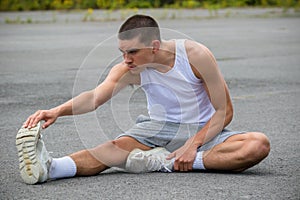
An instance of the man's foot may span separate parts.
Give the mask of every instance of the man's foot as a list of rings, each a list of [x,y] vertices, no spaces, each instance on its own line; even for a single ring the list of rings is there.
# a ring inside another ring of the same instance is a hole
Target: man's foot
[[[30,184],[34,184],[38,182],[45,182],[48,178],[48,170],[52,159],[49,155],[40,136],[41,126],[38,122],[37,126],[30,129],[22,127],[18,132],[16,139],[16,146],[18,151],[19,161],[19,167],[21,176],[25,183]]]
[[[158,171],[163,172],[172,172],[173,165],[173,161],[171,160],[166,160],[166,157],[171,153],[164,148],[159,147],[147,151],[143,151],[139,149],[134,149],[128,156],[125,169],[129,172],[138,173],[142,173]]]

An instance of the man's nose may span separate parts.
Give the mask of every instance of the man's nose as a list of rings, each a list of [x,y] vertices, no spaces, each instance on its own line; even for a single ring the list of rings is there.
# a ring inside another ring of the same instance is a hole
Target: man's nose
[[[129,64],[127,63],[132,63],[133,61],[132,56],[127,53],[124,53],[123,55],[125,62],[125,63]]]

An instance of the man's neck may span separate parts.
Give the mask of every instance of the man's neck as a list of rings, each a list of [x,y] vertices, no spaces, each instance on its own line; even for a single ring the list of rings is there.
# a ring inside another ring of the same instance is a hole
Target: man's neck
[[[155,63],[158,64],[153,67],[156,69],[156,70],[161,72],[164,73],[172,69],[175,63],[175,44],[174,40],[169,40],[171,41],[162,41],[161,44],[160,48],[155,57]]]

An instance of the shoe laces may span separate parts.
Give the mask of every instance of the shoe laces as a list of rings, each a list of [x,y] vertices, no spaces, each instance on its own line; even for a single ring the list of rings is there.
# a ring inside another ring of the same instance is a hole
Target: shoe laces
[[[164,162],[163,159],[166,159],[162,156],[155,156],[151,154],[149,156],[145,155],[146,158],[147,156],[147,165],[149,170],[154,171],[171,172],[171,170],[166,167]]]

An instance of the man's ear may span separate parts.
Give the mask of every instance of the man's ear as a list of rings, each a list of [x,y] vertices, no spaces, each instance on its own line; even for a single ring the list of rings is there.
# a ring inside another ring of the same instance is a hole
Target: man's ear
[[[160,41],[158,40],[153,40],[152,43],[152,52],[155,53],[160,49]]]

